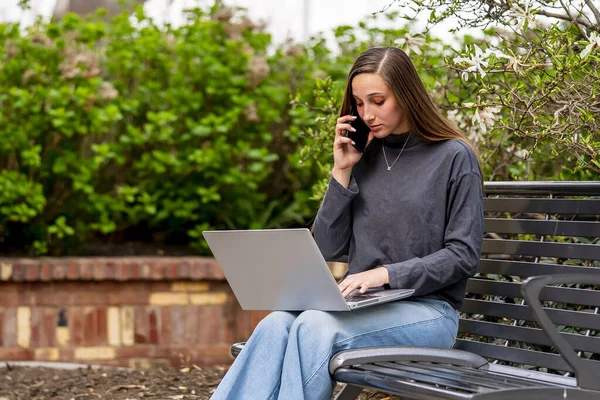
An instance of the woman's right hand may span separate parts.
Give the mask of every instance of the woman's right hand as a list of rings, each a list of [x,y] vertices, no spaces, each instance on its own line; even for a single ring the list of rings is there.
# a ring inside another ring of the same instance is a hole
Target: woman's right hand
[[[362,156],[362,153],[355,149],[352,144],[352,139],[344,136],[347,130],[354,131],[356,130],[349,124],[357,117],[349,115],[345,115],[337,119],[337,123],[335,127],[335,133],[336,133],[333,147],[334,165],[334,169],[341,171],[351,171],[352,167],[359,161]]]

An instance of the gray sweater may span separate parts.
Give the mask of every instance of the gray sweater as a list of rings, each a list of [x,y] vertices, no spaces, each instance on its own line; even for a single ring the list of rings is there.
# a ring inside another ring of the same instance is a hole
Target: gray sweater
[[[483,231],[483,204],[482,181],[476,156],[466,144],[458,140],[450,140],[434,143],[426,143],[418,136],[413,134],[395,165],[388,172],[382,153],[383,142],[390,166],[399,154],[407,135],[388,136],[384,141],[377,139],[371,142],[361,160],[354,166],[349,187],[345,188],[332,177],[314,223],[314,237],[325,258],[332,261],[348,254],[349,274],[357,273],[383,265],[389,271],[390,288],[414,288],[416,296],[435,294],[447,300],[454,308],[459,309],[463,301],[467,279],[476,273],[481,251]]]

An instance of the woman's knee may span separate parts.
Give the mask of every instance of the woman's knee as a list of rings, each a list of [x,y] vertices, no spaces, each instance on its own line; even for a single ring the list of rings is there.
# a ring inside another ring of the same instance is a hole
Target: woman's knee
[[[276,311],[271,313],[261,320],[255,329],[254,333],[260,332],[279,333],[288,333],[295,319],[296,319],[297,313],[294,313],[282,311]]]
[[[328,339],[332,339],[335,334],[340,331],[336,318],[329,312],[314,310],[309,310],[301,313],[294,321],[290,330],[294,332],[299,336],[306,338],[314,338],[319,341],[328,341]]]

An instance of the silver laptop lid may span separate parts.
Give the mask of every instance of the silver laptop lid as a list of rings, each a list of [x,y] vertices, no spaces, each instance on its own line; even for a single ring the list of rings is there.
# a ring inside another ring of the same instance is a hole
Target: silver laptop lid
[[[244,230],[204,231],[203,235],[241,306],[245,310],[277,310],[300,311],[310,309],[333,311],[348,310],[348,305],[339,291],[337,284],[308,229],[273,229],[271,230]]]

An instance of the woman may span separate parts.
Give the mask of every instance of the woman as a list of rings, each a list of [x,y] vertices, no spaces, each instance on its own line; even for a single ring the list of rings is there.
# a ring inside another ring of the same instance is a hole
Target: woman
[[[349,312],[274,312],[259,323],[250,339],[215,392],[213,399],[331,399],[334,383],[327,369],[330,357],[341,350],[377,346],[404,345],[450,348],[457,335],[458,311],[462,303],[467,279],[476,272],[481,249],[483,230],[482,174],[476,151],[465,136],[442,116],[430,98],[408,56],[398,48],[380,47],[367,50],[358,57],[350,71],[340,115],[335,128],[334,163],[328,188],[314,224],[314,237],[326,260],[349,255],[349,273],[338,286],[344,296],[378,286],[415,289],[414,297]],[[354,106],[362,119],[371,129],[364,154],[355,149],[345,131],[354,129],[350,124],[356,117],[349,115]]]

